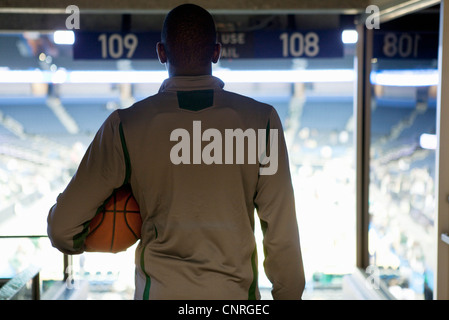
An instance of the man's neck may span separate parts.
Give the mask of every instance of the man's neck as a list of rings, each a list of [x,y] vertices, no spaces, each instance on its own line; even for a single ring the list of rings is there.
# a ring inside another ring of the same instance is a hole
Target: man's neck
[[[212,75],[212,68],[211,66],[195,68],[196,69],[190,68],[186,69],[176,68],[169,66],[168,69],[169,77],[180,76],[197,76],[208,75]]]

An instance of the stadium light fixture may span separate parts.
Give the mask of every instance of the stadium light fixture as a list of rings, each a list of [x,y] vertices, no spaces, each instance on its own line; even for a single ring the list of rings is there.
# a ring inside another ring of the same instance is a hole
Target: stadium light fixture
[[[167,71],[69,71],[59,69],[55,72],[38,70],[20,71],[5,69],[0,69],[0,83],[160,83],[168,77]],[[294,83],[327,82],[352,82],[355,78],[354,69],[334,69],[332,70],[287,70],[243,71],[217,70],[214,75],[220,78],[226,83],[242,83],[246,82],[263,83],[277,83],[275,82]]]
[[[342,42],[345,44],[353,44],[357,43],[358,39],[358,34],[356,30],[353,30],[349,29],[347,30],[343,30],[342,33]]]
[[[434,150],[437,148],[437,137],[435,134],[431,134],[423,133],[420,137],[420,145],[423,149],[427,149]]]
[[[53,40],[55,44],[66,45],[73,45],[75,41],[75,35],[73,31],[67,30],[58,30],[53,33]]]
[[[44,71],[39,69],[31,70],[11,70],[7,68],[0,68],[0,83],[160,83],[168,77],[167,71],[71,71],[59,68],[55,71]],[[331,69],[309,70],[245,70],[233,71],[225,69],[218,69],[212,73],[221,79],[226,83],[289,83],[350,82],[354,81],[356,76],[354,69]],[[376,71],[371,73],[371,84],[387,86],[433,86],[438,84],[439,80],[439,76],[437,70],[394,70],[389,71]]]
[[[387,71],[372,72],[370,77],[371,79],[371,83],[374,84],[386,86],[402,86],[406,87],[411,86],[431,86],[438,85],[439,81],[439,76],[437,70],[389,70]]]

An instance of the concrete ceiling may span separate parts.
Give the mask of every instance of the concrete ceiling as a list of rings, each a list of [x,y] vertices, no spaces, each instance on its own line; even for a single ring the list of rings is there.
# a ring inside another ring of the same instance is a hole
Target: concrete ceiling
[[[291,17],[300,16],[302,23],[311,24],[315,27],[319,24],[323,28],[337,28],[342,16],[356,16],[363,20],[368,5],[376,5],[380,9],[381,21],[386,21],[436,5],[441,0],[284,0],[280,1],[254,0],[196,0],[191,2],[203,6],[216,16],[222,28],[246,28],[270,23],[278,24],[273,27],[284,27],[292,21]],[[164,16],[169,10],[186,1],[172,0],[77,0],[76,4],[80,10],[83,29],[88,30],[100,29],[105,30],[115,30],[123,28],[124,18],[132,29],[143,29],[148,30],[160,28]],[[37,1],[15,0],[0,0],[0,32],[49,31],[65,28],[65,21],[68,16],[66,12],[67,7],[74,4],[74,0],[43,0]]]
[[[344,12],[355,13],[360,12],[372,2],[368,0],[300,0],[267,1],[265,0],[217,0],[213,1],[205,0],[186,1],[172,0],[156,0],[152,1],[144,0],[98,0],[94,1],[88,0],[77,0],[75,4],[85,12],[94,13],[131,13],[144,14],[165,13],[172,8],[185,2],[191,2],[200,5],[214,13],[246,13],[283,13],[306,12],[321,12],[324,10],[331,12]],[[65,8],[70,5],[75,3],[70,0],[42,0],[37,3],[37,1],[30,5],[31,1],[17,0],[1,0],[0,6],[4,12],[27,13],[65,13]]]
[[[401,7],[408,6],[410,9],[424,7],[429,4],[431,5],[440,1],[418,0],[299,0],[284,0],[280,1],[254,0],[216,0],[212,1],[208,0],[196,0],[194,1],[188,1],[202,6],[214,13],[243,13],[247,14],[264,13],[311,13],[334,12],[352,14],[361,13],[370,5],[376,5],[383,10],[393,9],[397,7]],[[138,14],[165,13],[172,8],[187,1],[173,0],[155,0],[151,1],[145,0],[98,0],[94,1],[90,0],[77,0],[76,4],[84,13],[132,13]],[[40,0],[39,2],[26,0],[0,0],[0,12],[11,13],[21,13],[64,14],[66,7],[75,3],[71,0]]]

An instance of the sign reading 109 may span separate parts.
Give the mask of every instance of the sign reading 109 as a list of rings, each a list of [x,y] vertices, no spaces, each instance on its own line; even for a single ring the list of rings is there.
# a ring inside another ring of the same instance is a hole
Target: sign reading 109
[[[115,59],[127,58],[128,59],[132,58],[135,51],[139,43],[138,38],[135,34],[129,33],[124,35],[117,33],[109,34],[103,33],[98,36],[98,40],[101,44],[101,58],[106,59],[109,57]]]
[[[130,32],[126,33],[122,32],[75,32],[75,43],[73,49],[73,53],[74,59],[157,59],[156,50],[156,44],[160,39],[160,33],[154,32]]]

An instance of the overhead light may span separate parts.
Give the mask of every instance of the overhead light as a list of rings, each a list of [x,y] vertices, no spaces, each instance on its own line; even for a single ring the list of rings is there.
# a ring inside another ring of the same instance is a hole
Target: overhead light
[[[56,72],[37,70],[30,71],[0,70],[0,83],[8,83],[12,82],[21,83],[31,83],[35,82],[54,83],[160,83],[169,77],[166,71],[66,71]],[[353,69],[335,69],[329,70],[323,69],[321,70],[276,70],[242,71],[218,70],[213,74],[227,83],[243,83],[247,82],[262,83],[303,83],[326,82],[350,82],[355,80],[355,74]]]
[[[423,133],[420,137],[420,145],[423,149],[427,149],[434,150],[437,148],[437,137],[435,134],[431,134]]]
[[[352,44],[357,43],[358,39],[358,34],[356,30],[343,30],[342,33],[342,42],[345,44]]]
[[[45,53],[40,53],[39,58],[39,59],[41,62],[45,61],[47,57]]]
[[[71,45],[74,44],[75,40],[75,35],[73,31],[67,30],[57,30],[59,31],[55,31],[53,35],[53,40],[55,44],[67,45]]]
[[[0,68],[0,83],[49,83],[48,79],[46,79],[45,75],[42,71],[37,69],[35,70],[5,70]]]
[[[321,69],[317,70],[263,70],[247,71],[249,70],[242,71],[220,70],[213,73],[225,82],[243,83],[241,82],[272,83],[302,83],[325,82],[352,82],[355,78],[355,74],[353,69]]]
[[[68,70],[43,71],[38,69],[34,70],[10,70],[7,68],[0,68],[0,83],[160,83],[166,79],[168,75],[166,71],[66,71]],[[330,69],[308,70],[244,70],[234,71],[222,69],[212,73],[226,83],[288,83],[349,82],[354,81],[356,76],[353,69]],[[433,86],[438,85],[439,77],[437,70],[392,70],[388,71],[377,71],[371,73],[371,84],[387,86]]]
[[[245,82],[268,83],[273,83],[286,82],[291,83],[328,82],[349,82],[353,81],[355,77],[353,69],[336,69],[332,70],[274,70],[242,71],[216,70],[213,74],[226,83],[240,83]],[[87,83],[91,82],[100,83],[159,83],[166,79],[168,76],[166,71],[70,71],[68,78],[68,82],[77,83]]]
[[[372,72],[370,77],[371,79],[371,83],[374,84],[386,86],[431,86],[438,85],[439,81],[439,76],[437,70],[391,70],[387,71]]]
[[[67,72],[64,68],[60,68],[53,72],[51,78],[51,82],[56,84],[58,83],[62,83],[66,82],[67,76]]]
[[[68,73],[68,82],[73,83],[160,83],[165,80],[168,76],[166,71],[72,71]]]

